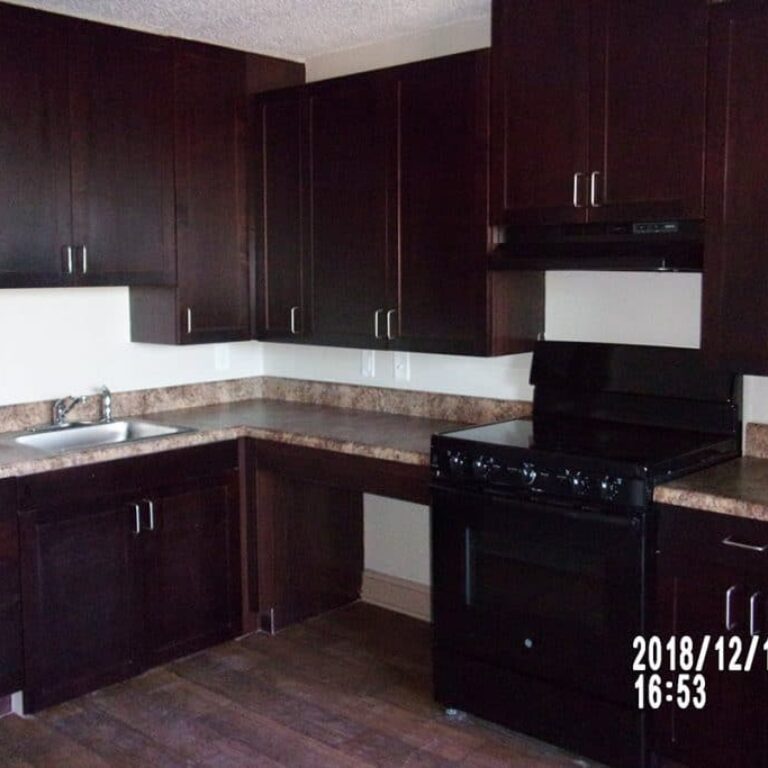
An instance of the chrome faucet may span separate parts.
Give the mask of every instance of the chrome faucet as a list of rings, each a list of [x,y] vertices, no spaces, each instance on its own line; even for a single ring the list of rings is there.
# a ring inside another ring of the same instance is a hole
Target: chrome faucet
[[[102,409],[102,414],[101,421],[104,423],[110,423],[112,420],[112,394],[108,387],[105,384],[100,390]]]
[[[58,399],[54,402],[52,414],[52,422],[53,426],[61,427],[67,425],[66,415],[79,404],[84,403],[88,400],[88,396],[81,396],[76,398],[69,396],[67,397]]]

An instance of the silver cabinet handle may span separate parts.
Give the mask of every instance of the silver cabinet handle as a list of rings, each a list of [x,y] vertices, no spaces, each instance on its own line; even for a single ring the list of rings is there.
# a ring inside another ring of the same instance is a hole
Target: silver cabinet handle
[[[193,328],[192,311],[191,307],[187,307],[186,312],[186,331],[188,335],[192,334]]]
[[[140,534],[141,530],[141,505],[137,503],[132,504],[134,512],[134,526],[133,533],[136,535]]]
[[[155,531],[155,512],[154,505],[153,501],[149,499],[145,499],[145,503],[147,504],[149,519],[148,531]]]
[[[584,176],[584,174],[580,172],[576,172],[573,176],[573,208],[582,208],[585,206],[580,201],[580,194],[581,180]]]
[[[67,274],[72,275],[74,271],[73,252],[73,248],[71,245],[63,246],[62,252],[66,261],[66,268]]]
[[[382,338],[380,331],[380,316],[384,313],[385,309],[377,309],[374,314],[374,335],[377,340]]]
[[[290,312],[290,331],[292,335],[298,335],[299,333],[297,321],[298,311],[299,313],[300,307],[298,306],[292,306]]]
[[[725,610],[725,627],[727,631],[731,631],[736,627],[736,623],[733,620],[733,596],[737,589],[737,585],[733,585],[726,591]]]
[[[387,338],[392,341],[395,337],[394,333],[392,329],[392,319],[398,310],[395,309],[391,309],[387,311],[386,320]]]
[[[732,547],[746,550],[759,553],[763,553],[768,551],[768,545],[756,545],[740,542],[735,540],[730,536],[729,536],[722,540],[722,544]]]
[[[597,178],[602,175],[599,171],[595,171],[590,174],[590,205],[593,207],[601,207],[601,204],[597,202]]]
[[[88,254],[86,245],[81,245],[81,262],[82,274],[87,274],[88,270]]]
[[[757,605],[762,596],[761,592],[754,592],[750,598],[750,635],[754,636],[760,633],[757,628]]]

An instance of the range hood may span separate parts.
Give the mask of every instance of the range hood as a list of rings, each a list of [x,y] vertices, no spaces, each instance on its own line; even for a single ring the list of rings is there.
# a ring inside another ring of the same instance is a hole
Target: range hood
[[[511,226],[505,229],[504,242],[496,246],[491,257],[491,268],[502,270],[580,270],[645,271],[682,271],[697,272],[702,270],[703,250],[703,221],[674,221],[599,223],[547,226]]]

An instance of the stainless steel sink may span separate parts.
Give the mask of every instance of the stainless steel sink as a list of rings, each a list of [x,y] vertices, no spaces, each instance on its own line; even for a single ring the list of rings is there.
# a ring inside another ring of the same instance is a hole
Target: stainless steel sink
[[[38,431],[14,437],[14,443],[50,453],[56,453],[98,446],[121,444],[195,431],[193,429],[138,420],[120,420],[112,422],[86,425],[80,424],[73,424],[63,428],[54,428],[47,431]]]

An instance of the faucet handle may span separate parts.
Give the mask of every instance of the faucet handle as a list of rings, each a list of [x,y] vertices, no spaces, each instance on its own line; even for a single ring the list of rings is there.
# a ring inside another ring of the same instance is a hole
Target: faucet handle
[[[112,394],[110,390],[106,385],[102,385],[99,391],[102,399],[102,422],[108,423],[112,421]]]

